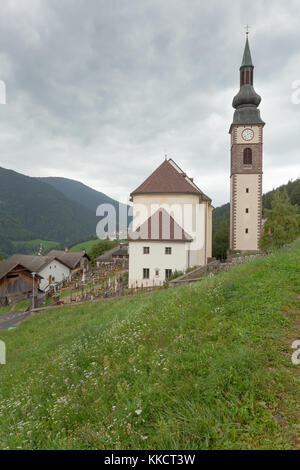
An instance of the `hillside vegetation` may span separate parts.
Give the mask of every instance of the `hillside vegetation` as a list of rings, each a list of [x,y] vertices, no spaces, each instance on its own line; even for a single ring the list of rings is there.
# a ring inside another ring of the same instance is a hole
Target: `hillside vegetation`
[[[229,237],[230,215],[230,204],[228,203],[216,208],[213,212],[213,222],[212,226],[213,230],[213,256],[220,258],[226,258],[226,253],[229,248]],[[286,184],[279,187],[263,195],[263,212],[271,208],[272,199],[276,190],[283,192],[286,191],[292,205],[297,205],[300,209],[300,178],[294,181],[290,181]]]
[[[299,317],[299,302],[295,295],[300,293],[300,242],[290,250],[282,250],[199,283],[175,289],[161,290],[155,293],[48,311],[27,320],[14,330],[0,333],[7,346],[8,364],[0,367],[0,447],[32,449],[235,449],[286,449],[299,447],[299,369],[291,363],[291,342],[299,338],[299,331],[291,323]]]
[[[119,228],[119,208],[121,207],[126,215],[129,206],[122,204],[103,193],[95,190],[77,181],[65,178],[57,177],[38,178],[49,184],[64,194],[69,199],[82,205],[95,214],[99,205],[104,204],[110,204],[115,208],[117,220],[117,228],[124,229],[128,227],[125,219]],[[132,220],[129,217],[129,222]]]
[[[38,239],[55,241],[64,243],[76,240],[84,236],[95,234],[97,221],[96,214],[80,204],[69,199],[61,192],[50,185],[35,178],[28,177],[13,171],[0,168],[0,251],[5,255],[11,255],[14,251],[13,241],[25,241]]]

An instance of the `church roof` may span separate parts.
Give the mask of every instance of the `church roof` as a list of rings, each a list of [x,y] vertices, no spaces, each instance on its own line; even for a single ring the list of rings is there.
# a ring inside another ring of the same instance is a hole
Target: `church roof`
[[[242,62],[241,67],[254,67],[252,61],[252,60],[249,43],[248,37],[247,37],[244,51],[243,58]]]
[[[161,208],[146,220],[142,225],[137,228],[135,232],[128,236],[128,241],[159,241],[190,242],[193,240],[191,236],[184,231],[184,230],[165,209]]]
[[[195,184],[192,179],[187,176],[176,164],[172,159],[164,161],[140,186],[131,193],[131,197],[138,194],[190,194],[198,194],[201,198],[203,200],[211,202],[211,199],[206,196]]]

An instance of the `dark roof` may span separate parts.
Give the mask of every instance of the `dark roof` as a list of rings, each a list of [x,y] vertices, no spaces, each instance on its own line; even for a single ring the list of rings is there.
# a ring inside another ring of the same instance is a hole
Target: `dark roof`
[[[0,280],[3,278],[10,272],[16,268],[20,266],[20,267],[29,272],[33,272],[35,271],[31,271],[27,266],[25,266],[11,257],[8,260],[0,262]],[[41,276],[37,275],[37,277],[41,278]]]
[[[47,257],[49,257],[53,259],[56,259],[64,264],[71,269],[75,269],[78,265],[83,257],[85,257],[89,260],[91,259],[90,258],[87,254],[83,254],[83,252],[69,252],[57,250],[52,250],[48,253]]]
[[[128,241],[171,241],[190,242],[193,240],[191,236],[185,232],[182,228],[165,209],[160,209],[150,217],[128,237]]]
[[[120,249],[120,245],[118,245],[108,250],[107,250],[101,255],[96,258],[96,261],[105,262],[113,261],[112,260],[112,255]]]
[[[251,83],[241,82],[239,91],[233,100],[232,105],[235,110],[232,125],[263,125],[265,124],[260,115],[260,111],[258,108],[261,102],[261,97],[256,92],[251,81]],[[243,57],[242,64],[240,68],[240,74],[253,71],[254,67],[252,61],[248,38],[247,36]],[[231,132],[232,127],[231,125],[230,132]]]
[[[118,256],[127,256],[128,254],[128,245],[120,245],[116,251],[112,254],[113,257]]]
[[[48,257],[44,256],[30,255],[16,254],[12,256],[9,260],[13,262],[20,264],[24,266],[30,270],[32,272],[39,272],[44,267],[52,261],[52,259]]]
[[[241,67],[253,67],[253,66],[250,49],[249,44],[248,37],[247,37],[244,51],[243,58],[242,62]]]
[[[140,186],[131,193],[131,197],[138,194],[166,194],[172,193],[176,194],[180,193],[185,194],[197,194],[204,200],[211,201],[195,184],[192,179],[187,176],[176,164],[172,159],[164,161]]]

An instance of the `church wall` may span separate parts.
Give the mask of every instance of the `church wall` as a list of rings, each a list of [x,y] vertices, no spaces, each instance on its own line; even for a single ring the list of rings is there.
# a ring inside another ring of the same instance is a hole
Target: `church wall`
[[[136,242],[129,242],[129,280],[128,285],[131,287],[136,285],[140,286],[153,285],[153,280],[155,285],[159,285],[165,281],[165,269],[172,269],[172,271],[185,271],[188,267],[190,243],[172,242],[134,241]],[[150,271],[150,279],[147,280],[143,279],[143,268],[148,268]],[[172,255],[166,255],[165,253],[165,247],[172,247]],[[143,254],[143,247],[150,247],[150,254]],[[155,270],[159,268],[159,276],[155,276]]]
[[[208,205],[207,227],[207,251],[206,256],[207,258],[211,258],[212,256],[212,224],[213,210],[212,206]]]
[[[174,219],[188,234],[192,236],[194,240],[190,247],[191,251],[190,258],[191,266],[200,266],[206,264],[207,257],[211,257],[212,246],[212,215],[211,217],[212,208],[208,203],[199,201],[199,196],[195,195],[181,194],[148,194],[146,195],[135,195],[133,198],[133,231],[139,226],[160,208],[163,207],[170,213]],[[142,207],[145,208],[142,214],[138,214]],[[206,248],[205,245],[205,230],[207,235],[206,240]]]

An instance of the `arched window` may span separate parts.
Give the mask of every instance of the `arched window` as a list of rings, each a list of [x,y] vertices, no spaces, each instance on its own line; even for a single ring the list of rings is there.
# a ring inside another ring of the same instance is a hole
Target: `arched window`
[[[252,150],[249,148],[245,148],[243,154],[243,164],[246,165],[252,165]]]

